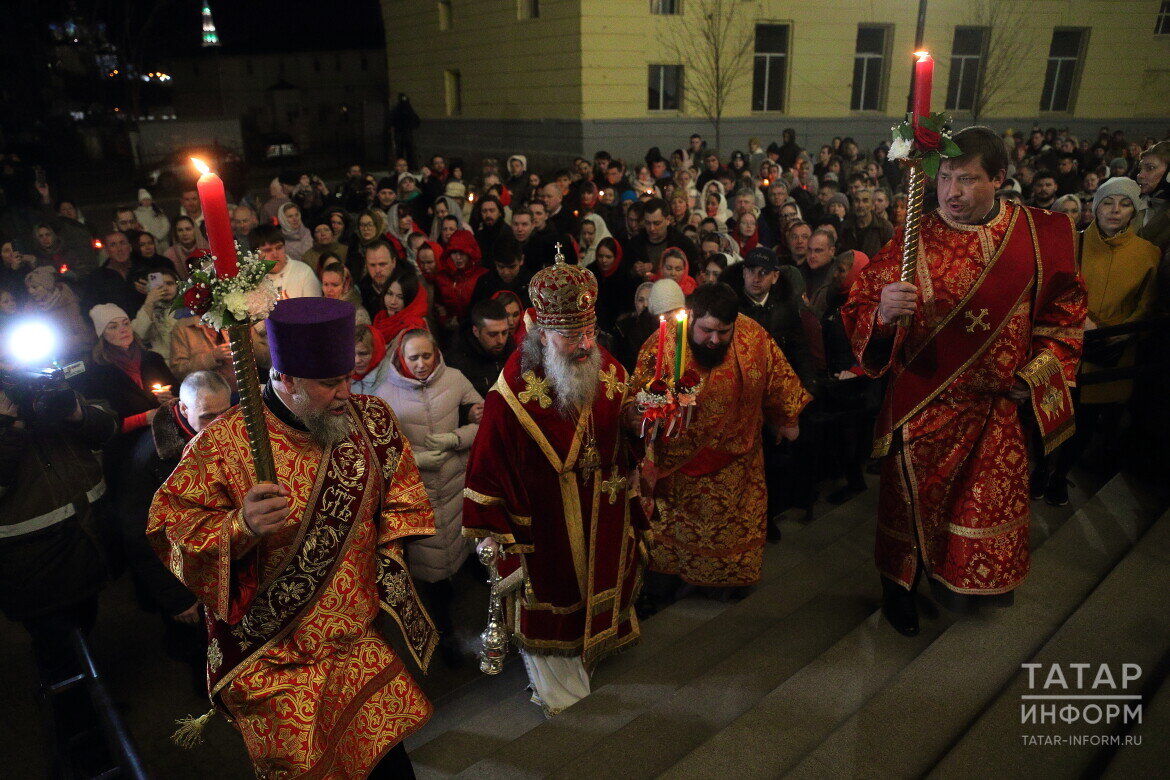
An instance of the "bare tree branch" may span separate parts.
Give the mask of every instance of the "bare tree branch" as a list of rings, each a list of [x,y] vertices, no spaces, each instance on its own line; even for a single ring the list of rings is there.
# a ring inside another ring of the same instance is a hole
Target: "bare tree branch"
[[[669,57],[684,67],[683,101],[692,106],[714,126],[716,147],[721,147],[721,125],[727,102],[750,70],[748,66],[753,53],[754,25],[742,25],[740,20],[757,18],[759,1],[748,5],[740,0],[687,0],[683,14],[673,20],[670,32],[663,42],[663,47]]]
[[[1024,55],[1030,46],[1024,21],[1024,5],[1010,0],[971,0],[968,11],[966,24],[985,29],[985,54],[981,62],[978,82],[971,108],[973,119],[977,122],[982,115],[994,109],[1015,82]]]

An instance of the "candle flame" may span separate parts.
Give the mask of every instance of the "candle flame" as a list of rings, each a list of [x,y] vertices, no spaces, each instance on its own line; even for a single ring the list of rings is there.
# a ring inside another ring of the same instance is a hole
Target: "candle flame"
[[[665,322],[665,315],[660,315],[660,324]]]
[[[685,322],[688,315],[686,309],[681,309],[675,314],[676,319],[680,322]]]
[[[207,164],[200,159],[195,157],[190,157],[192,162],[201,174],[206,174],[210,173],[210,169]]]
[[[919,62],[927,61],[930,57],[930,53],[925,50],[914,52],[914,54],[917,57]]]

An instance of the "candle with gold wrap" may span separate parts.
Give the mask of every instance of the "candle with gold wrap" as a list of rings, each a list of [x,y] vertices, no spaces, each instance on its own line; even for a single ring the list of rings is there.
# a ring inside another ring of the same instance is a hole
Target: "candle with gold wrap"
[[[686,361],[688,312],[684,309],[676,313],[677,324],[675,377],[676,381],[681,380]]]

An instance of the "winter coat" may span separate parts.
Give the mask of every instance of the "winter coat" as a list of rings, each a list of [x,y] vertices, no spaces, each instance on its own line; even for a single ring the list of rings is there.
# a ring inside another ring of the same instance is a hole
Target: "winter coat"
[[[459,425],[460,406],[484,402],[462,373],[445,365],[441,357],[432,375],[425,381],[402,375],[400,365],[401,344],[397,343],[387,360],[392,362],[386,380],[376,393],[391,406],[417,457],[426,450],[425,440],[430,434],[454,433],[459,437],[458,446],[436,469],[420,468],[420,473],[435,514],[436,534],[407,544],[408,567],[412,576],[426,582],[437,582],[450,577],[459,569],[469,554],[472,545],[463,538],[461,518],[464,482],[469,448],[479,428],[478,424]]]

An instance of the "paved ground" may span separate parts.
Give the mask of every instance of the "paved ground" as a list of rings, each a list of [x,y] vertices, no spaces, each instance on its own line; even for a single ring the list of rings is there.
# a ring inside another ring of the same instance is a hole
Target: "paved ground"
[[[171,660],[164,654],[160,619],[138,608],[127,576],[122,578],[103,592],[98,624],[89,639],[97,664],[137,743],[141,757],[154,777],[178,780],[215,777],[224,780],[254,777],[239,735],[221,718],[214,718],[206,732],[205,744],[189,751],[178,748],[168,740],[178,718],[206,712],[209,706],[206,697],[195,694],[186,665]],[[36,682],[27,635],[20,626],[0,618],[0,702],[0,755],[4,755],[0,777],[39,778],[45,776],[45,747],[37,702]],[[472,654],[478,647],[477,634],[486,619],[486,586],[465,571],[457,575],[456,625],[464,627],[458,635],[467,652],[466,664],[458,670],[447,669],[436,653],[429,674],[419,680],[432,700],[481,676]]]

